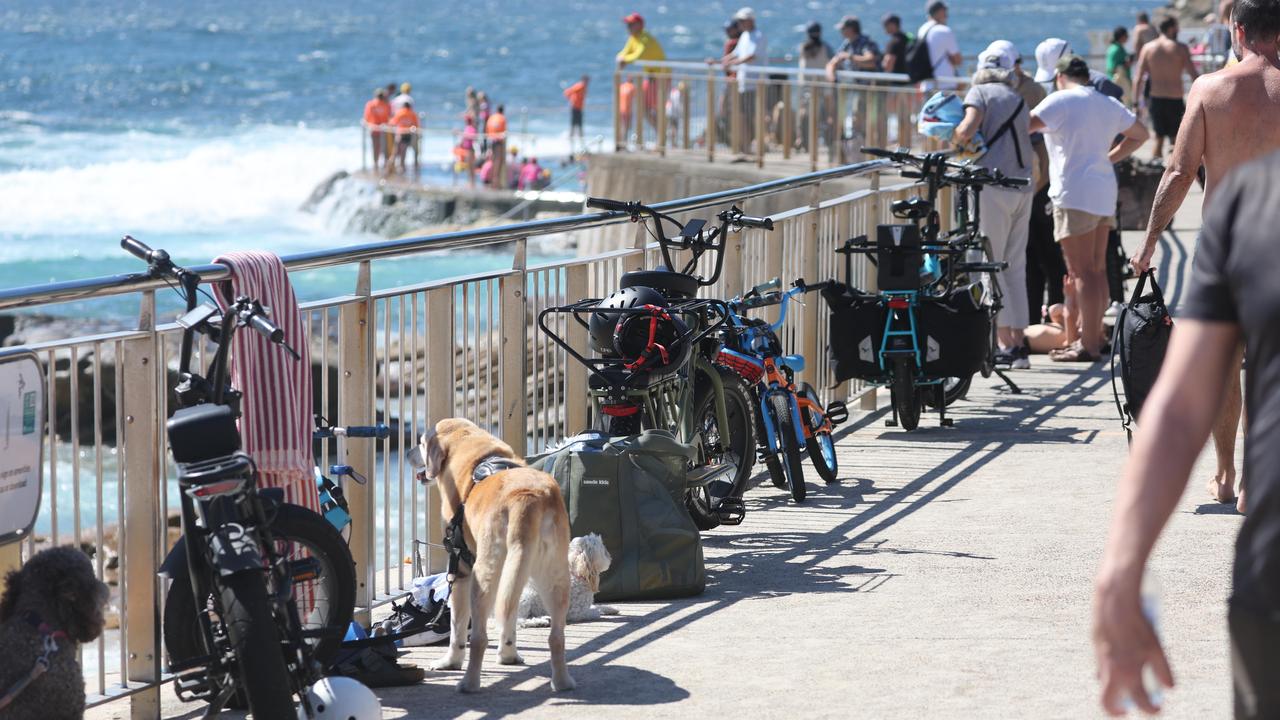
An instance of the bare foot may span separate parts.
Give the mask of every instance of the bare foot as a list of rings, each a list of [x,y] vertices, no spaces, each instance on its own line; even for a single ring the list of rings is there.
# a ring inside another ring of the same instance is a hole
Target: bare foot
[[[1223,479],[1221,475],[1211,479],[1208,484],[1208,493],[1221,503],[1228,503],[1236,499],[1234,491],[1234,476],[1228,476],[1229,479]]]
[[[1242,481],[1236,504],[1237,511],[1241,514],[1246,514],[1246,510],[1245,489]]]

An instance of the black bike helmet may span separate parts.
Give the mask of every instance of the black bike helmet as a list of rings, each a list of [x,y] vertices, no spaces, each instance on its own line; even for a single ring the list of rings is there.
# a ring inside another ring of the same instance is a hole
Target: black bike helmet
[[[667,308],[668,303],[661,293],[649,287],[633,286],[614,292],[596,305],[600,308],[613,309],[628,309],[650,305]],[[592,349],[604,357],[613,357],[618,355],[614,345],[614,335],[617,324],[626,316],[619,314],[609,314],[596,312],[591,314],[589,321],[589,332]]]
[[[688,327],[680,318],[672,315],[665,308],[655,305],[647,305],[645,311],[624,316],[616,323],[613,338],[614,351],[624,363],[627,370],[655,374],[665,373],[684,366],[690,353],[690,345],[682,339],[688,332]]]

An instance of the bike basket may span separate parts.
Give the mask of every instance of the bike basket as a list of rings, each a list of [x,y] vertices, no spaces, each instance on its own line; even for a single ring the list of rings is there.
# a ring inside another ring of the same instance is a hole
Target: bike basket
[[[985,308],[974,309],[966,290],[960,289],[946,299],[933,298],[925,299],[918,308],[918,325],[922,339],[921,349],[925,357],[924,372],[931,377],[967,377],[979,371],[988,354],[991,337],[991,320]]]
[[[880,368],[879,358],[886,321],[886,310],[877,296],[867,294],[843,285],[833,284],[821,292],[831,309],[829,320],[829,351],[836,383],[851,379],[878,380],[886,373]]]

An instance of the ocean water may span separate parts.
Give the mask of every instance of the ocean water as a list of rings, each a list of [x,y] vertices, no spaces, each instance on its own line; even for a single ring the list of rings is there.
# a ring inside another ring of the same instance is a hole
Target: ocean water
[[[610,123],[606,85],[614,56],[626,37],[619,17],[633,10],[641,12],[672,58],[699,59],[719,52],[721,22],[737,8],[736,3],[481,0],[397,5],[352,3],[348,0],[248,0],[136,2],[117,0],[9,0],[0,6],[0,288],[132,270],[138,265],[117,248],[118,237],[127,233],[169,250],[183,262],[204,262],[232,248],[264,248],[282,252],[363,242],[326,219],[296,210],[316,184],[336,170],[360,167],[359,115],[373,87],[408,80],[431,128],[456,127],[466,85],[473,85],[507,106],[513,129],[537,135],[532,151],[550,157],[568,150],[561,88],[584,72],[600,81],[588,98],[588,134],[604,134]],[[999,36],[1015,41],[1028,57],[1047,27],[1085,49],[1087,31],[1129,22],[1135,9],[1156,7],[1154,0],[1123,3],[1100,0],[1011,3],[1001,0],[955,0],[951,17],[963,50],[971,55]],[[754,5],[775,56],[794,50],[804,23],[816,18],[829,27],[844,13],[858,13],[876,35],[879,16],[892,9],[915,25],[921,2],[759,0]],[[406,264],[375,274],[375,283],[392,284],[505,263],[503,256],[480,254]],[[428,180],[447,184],[448,135],[429,139],[424,154]],[[340,273],[305,284],[303,295],[324,295],[350,281]],[[74,312],[122,313],[119,303]]]

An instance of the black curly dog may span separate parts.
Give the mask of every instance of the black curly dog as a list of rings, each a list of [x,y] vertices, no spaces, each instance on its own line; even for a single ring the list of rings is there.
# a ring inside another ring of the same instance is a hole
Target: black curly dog
[[[16,684],[29,677],[44,649],[46,636],[52,636],[57,647],[50,659],[50,666],[0,710],[0,718],[7,720],[56,720],[82,718],[85,710],[85,692],[81,666],[77,660],[77,646],[98,638],[104,627],[103,609],[109,598],[108,587],[96,578],[89,558],[81,551],[68,546],[47,549],[35,555],[19,569],[8,573],[0,607],[0,703]]]

